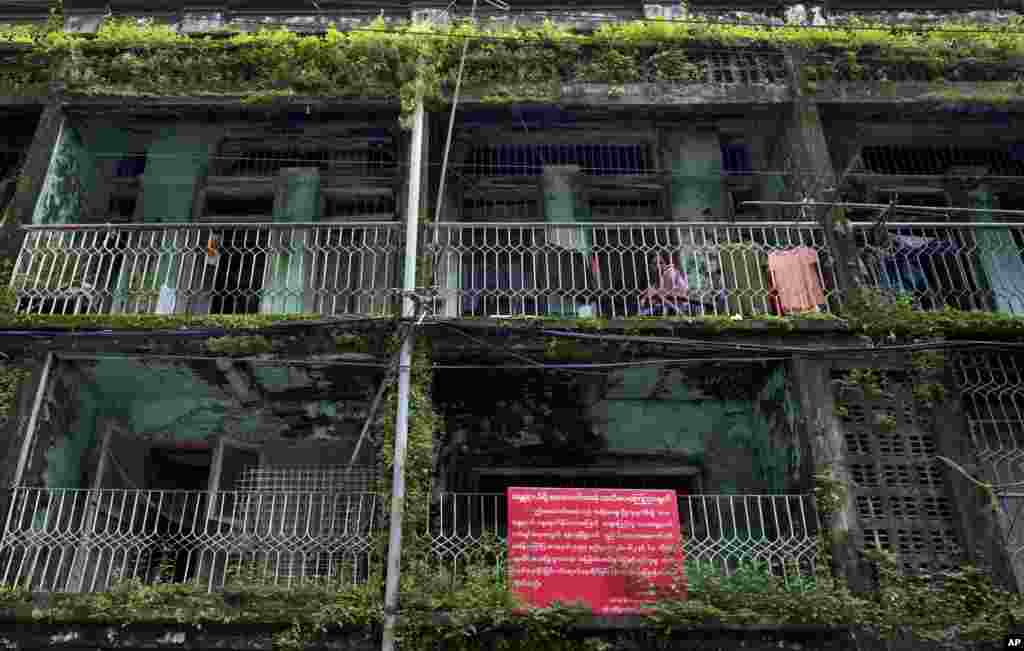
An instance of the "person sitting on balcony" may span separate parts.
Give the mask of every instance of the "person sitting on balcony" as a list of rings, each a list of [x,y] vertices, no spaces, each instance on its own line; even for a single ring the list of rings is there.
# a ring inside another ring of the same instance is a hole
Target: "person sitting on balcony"
[[[668,255],[658,254],[650,261],[656,273],[657,284],[651,286],[640,295],[640,316],[646,316],[671,313],[681,314],[680,302],[687,303],[688,295],[688,287],[685,277],[673,263]]]

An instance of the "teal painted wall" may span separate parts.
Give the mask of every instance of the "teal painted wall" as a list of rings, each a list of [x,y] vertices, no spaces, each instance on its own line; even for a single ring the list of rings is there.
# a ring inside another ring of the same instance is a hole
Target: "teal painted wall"
[[[68,432],[46,452],[45,486],[69,488],[81,487],[83,464],[89,450],[98,444],[97,423],[107,418],[116,418],[138,436],[157,431],[175,440],[199,440],[223,431],[225,416],[235,404],[222,390],[203,381],[183,365],[149,365],[131,360],[99,360],[93,365],[80,367],[81,381],[76,382],[78,397],[74,406],[76,417]],[[259,426],[260,414],[248,411],[237,426],[243,430]]]
[[[272,230],[273,245],[279,252],[269,258],[270,268],[263,291],[260,309],[261,313],[303,313],[306,264],[304,239],[313,236],[313,232],[289,230]],[[275,203],[274,222],[303,222],[318,221],[320,214],[320,179],[318,169],[295,169],[282,171],[279,181],[281,185],[281,199]]]
[[[44,481],[46,486],[52,488],[80,488],[82,483],[83,462],[88,451],[96,445],[96,424],[102,409],[102,402],[94,385],[79,382],[77,386],[77,403],[74,408],[76,416],[68,430],[45,454],[45,468]]]
[[[218,137],[209,130],[194,126],[188,127],[171,126],[160,131],[148,149],[147,154],[146,168],[141,181],[143,189],[143,219],[148,223],[173,222],[191,222],[197,183],[206,174],[210,155],[215,149]]]
[[[54,150],[43,186],[33,214],[33,224],[42,225],[75,223],[81,220],[86,209],[86,202],[93,185],[95,163],[91,155],[83,144],[82,139],[77,129],[65,123],[62,128],[58,144]]]
[[[799,465],[799,448],[794,437],[795,409],[788,395],[784,370],[780,367],[771,374],[763,386],[752,390],[749,399],[722,399],[687,384],[684,377],[677,373],[669,375],[663,391],[653,398],[659,379],[659,370],[652,368],[628,369],[614,374],[618,386],[609,389],[607,399],[594,405],[591,416],[604,425],[609,451],[622,453],[660,451],[689,455],[693,463],[705,467],[705,492],[783,492],[790,476]]]

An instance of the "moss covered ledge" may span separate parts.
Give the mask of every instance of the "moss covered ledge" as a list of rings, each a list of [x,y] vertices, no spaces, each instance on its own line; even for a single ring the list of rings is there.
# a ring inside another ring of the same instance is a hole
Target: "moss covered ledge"
[[[186,315],[119,314],[74,315],[14,314],[2,314],[0,318],[0,329],[63,329],[75,331],[104,330],[171,330],[194,329],[255,330],[277,325],[322,322],[337,325],[345,320],[327,320],[320,314],[255,314],[233,315]]]
[[[453,320],[453,324],[477,328],[484,327],[525,331],[534,330],[569,330],[583,332],[620,332],[626,334],[647,334],[664,336],[698,334],[811,335],[816,333],[870,337],[874,339],[899,338],[942,338],[953,339],[1024,340],[1024,317],[997,313],[948,309],[937,311],[922,311],[900,305],[879,310],[855,312],[852,307],[845,317],[828,314],[811,314],[789,317],[764,315],[752,317],[720,316],[652,318],[644,317],[617,319],[573,319],[542,317],[526,317],[511,319],[470,318]]]

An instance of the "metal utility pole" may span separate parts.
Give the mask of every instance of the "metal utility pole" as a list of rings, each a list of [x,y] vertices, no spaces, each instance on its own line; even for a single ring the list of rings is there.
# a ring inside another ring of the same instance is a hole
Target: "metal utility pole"
[[[405,496],[405,462],[407,451],[411,361],[414,331],[410,330],[402,343],[399,355],[399,367],[393,467],[392,495],[384,609],[385,614],[382,641],[382,651],[394,651],[401,564],[402,530]],[[403,287],[402,317],[407,320],[414,316],[414,302],[411,297],[416,285],[417,238],[419,223],[421,170],[425,120],[423,98],[418,97],[413,118],[409,173],[409,185],[406,214],[406,239]]]

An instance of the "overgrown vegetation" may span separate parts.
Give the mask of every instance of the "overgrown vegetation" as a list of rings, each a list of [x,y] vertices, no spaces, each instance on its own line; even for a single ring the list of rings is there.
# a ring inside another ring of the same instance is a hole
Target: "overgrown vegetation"
[[[332,28],[322,35],[299,35],[283,29],[193,37],[161,25],[113,20],[105,22],[94,37],[63,33],[53,22],[46,27],[7,27],[0,30],[0,42],[17,49],[0,68],[0,85],[6,93],[27,94],[40,91],[51,78],[61,81],[73,93],[127,95],[230,95],[256,103],[295,96],[395,99],[408,115],[418,91],[429,101],[437,101],[453,87],[464,37],[472,39],[463,80],[465,92],[493,102],[549,101],[560,96],[562,83],[589,82],[616,86],[632,82],[694,83],[711,80],[706,51],[731,47],[765,55],[781,76],[781,49],[804,51],[803,77],[805,82],[923,80],[1015,81],[1013,59],[1024,54],[1021,19],[1013,19],[979,33],[972,23],[951,22],[936,26],[944,31],[920,31],[851,21],[849,28],[820,29],[729,25],[709,20],[689,22],[641,21],[602,25],[592,34],[579,34],[551,23],[533,27],[486,28],[467,24],[390,26],[381,21],[345,33]]]
[[[258,335],[250,336],[230,336],[211,338],[204,343],[207,350],[213,353],[236,356],[241,355],[252,355],[272,352],[271,342],[265,337]]]
[[[1024,597],[993,588],[985,574],[972,567],[928,577],[906,577],[898,571],[893,556],[873,550],[867,554],[879,567],[879,590],[868,596],[856,596],[832,578],[821,563],[814,576],[781,578],[762,565],[742,565],[728,574],[710,565],[688,562],[685,574],[686,599],[664,599],[655,603],[647,615],[655,639],[687,626],[712,624],[753,625],[815,624],[851,628],[888,640],[900,636],[941,643],[935,648],[968,648],[973,642],[1001,640],[1009,625],[1024,621]],[[48,604],[38,608],[27,590],[8,587],[0,590],[0,607],[24,618],[44,622],[87,622],[120,624],[159,622],[189,625],[262,622],[282,625],[275,638],[277,648],[299,649],[336,627],[378,627],[383,618],[380,575],[361,585],[313,584],[288,588],[247,581],[233,581],[224,593],[210,593],[193,584],[123,582],[104,594],[51,594]],[[584,605],[557,604],[549,608],[526,610],[506,588],[492,561],[497,545],[482,546],[455,583],[429,559],[407,554],[404,574],[401,636],[403,648],[426,651],[439,648],[461,650],[486,648],[487,638],[497,637],[499,649],[559,651],[609,648],[606,641],[595,637],[588,640],[572,629],[590,614]]]

